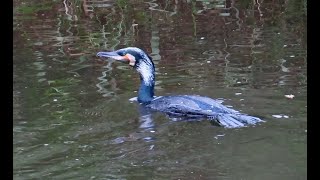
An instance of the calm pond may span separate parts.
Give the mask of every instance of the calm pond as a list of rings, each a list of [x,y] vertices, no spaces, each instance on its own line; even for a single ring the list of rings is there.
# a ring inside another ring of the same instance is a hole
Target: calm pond
[[[95,0],[32,0],[26,1],[14,0],[13,19],[13,174],[14,180],[37,179],[207,179],[230,180],[300,180],[307,179],[307,17],[307,0],[245,0],[241,1],[229,0],[173,0],[169,1],[151,0]],[[136,97],[140,82],[139,76],[129,65],[111,61],[103,61],[95,55],[100,51],[114,50],[130,46],[141,47],[153,58],[156,68],[156,76],[155,95],[197,94],[223,100],[223,104],[245,113],[263,118],[266,122],[256,125],[243,128],[229,129],[212,125],[208,120],[196,121],[176,121],[159,112],[146,116],[140,115],[139,105],[129,99]],[[143,123],[152,123],[152,127],[146,128]]]

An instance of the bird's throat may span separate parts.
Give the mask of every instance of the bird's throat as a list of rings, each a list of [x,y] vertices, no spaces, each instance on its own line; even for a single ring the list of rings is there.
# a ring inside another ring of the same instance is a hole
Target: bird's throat
[[[141,82],[138,94],[138,102],[142,103],[146,103],[150,102],[153,98],[154,94],[155,76],[154,71],[154,67],[149,65],[149,66],[143,63],[137,69],[140,75],[140,78]]]
[[[138,102],[143,103],[148,103],[153,100],[154,92],[154,82],[151,86],[144,84],[142,81],[141,83],[138,94]]]

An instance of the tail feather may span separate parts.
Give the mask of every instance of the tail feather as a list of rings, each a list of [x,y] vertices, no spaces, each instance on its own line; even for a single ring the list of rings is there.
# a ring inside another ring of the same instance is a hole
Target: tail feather
[[[214,120],[220,125],[227,128],[235,128],[244,127],[248,125],[253,125],[259,122],[265,122],[259,118],[243,114],[226,114],[220,113],[215,115],[208,117],[213,120]]]

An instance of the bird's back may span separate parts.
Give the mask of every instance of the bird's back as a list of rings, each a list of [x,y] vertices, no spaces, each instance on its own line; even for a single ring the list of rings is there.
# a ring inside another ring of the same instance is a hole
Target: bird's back
[[[163,96],[156,98],[149,104],[147,106],[152,109],[164,112],[170,113],[170,112],[174,113],[178,115],[179,114],[186,116],[190,115],[209,116],[219,113],[235,114],[238,113],[238,112],[225,106],[221,104],[221,101],[214,100],[210,98],[202,96],[194,95],[179,95],[175,96]]]
[[[264,121],[259,118],[241,113],[235,110],[229,108],[221,104],[221,102],[207,97],[195,95],[179,95],[177,96],[163,96],[153,99],[150,103],[145,106],[151,109],[163,112],[171,116],[185,118],[189,120],[191,118],[207,118],[220,125],[229,128],[234,128],[243,127],[249,124],[255,124]]]

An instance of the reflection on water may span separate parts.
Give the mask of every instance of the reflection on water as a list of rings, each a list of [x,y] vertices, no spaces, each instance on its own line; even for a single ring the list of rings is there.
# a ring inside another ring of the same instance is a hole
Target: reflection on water
[[[59,179],[148,179],[232,179],[306,179],[306,152],[307,114],[306,91],[307,84],[306,23],[306,0],[282,1],[277,2],[260,0],[239,2],[234,0],[160,1],[156,0],[138,1],[106,0],[94,1],[90,0],[38,1],[21,2],[14,0],[13,42],[14,53],[13,96],[13,141],[14,179],[54,178]],[[154,60],[156,67],[156,95],[185,94],[199,94],[223,100],[223,104],[249,114],[263,117],[267,122],[260,126],[232,130],[210,125],[208,121],[192,122],[176,122],[160,113],[151,113],[128,100],[136,96],[139,83],[139,76],[125,64],[102,61],[95,57],[96,52],[103,50],[113,50],[129,46],[136,46],[146,50]]]

